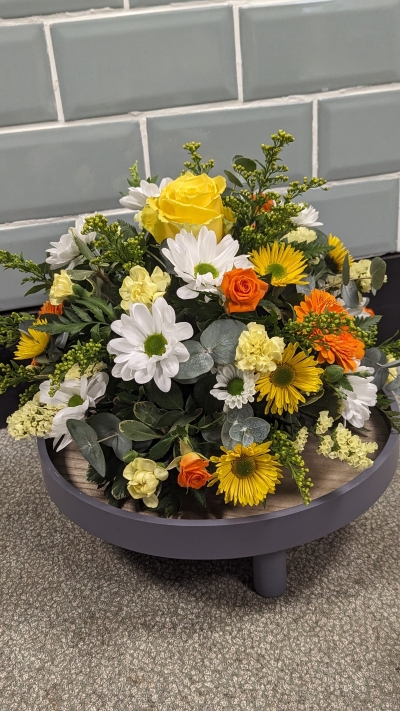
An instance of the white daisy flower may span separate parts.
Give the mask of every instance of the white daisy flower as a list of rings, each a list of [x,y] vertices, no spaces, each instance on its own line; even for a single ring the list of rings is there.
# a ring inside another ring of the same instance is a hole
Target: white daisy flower
[[[45,260],[53,270],[60,268],[72,269],[82,261],[83,257],[80,253],[78,248],[74,240],[74,234],[85,243],[89,244],[96,238],[96,232],[92,232],[87,234],[82,234],[85,217],[78,217],[75,223],[75,227],[70,227],[67,234],[62,235],[58,242],[49,242],[53,247],[46,250],[50,256]]]
[[[52,429],[48,436],[54,438],[53,446],[59,451],[65,447],[73,440],[69,432],[66,423],[68,419],[84,420],[89,407],[94,407],[95,403],[104,395],[110,377],[105,372],[100,372],[89,378],[83,376],[78,379],[65,380],[53,396],[48,395],[52,384],[49,380],[45,381],[40,384],[40,389],[39,394],[40,402],[55,405],[64,405],[63,409],[59,410],[54,417],[52,425]]]
[[[373,369],[365,366],[358,366],[356,372],[367,372],[372,375],[364,377],[348,374],[347,377],[354,391],[341,389],[342,393],[346,395],[346,399],[343,400],[344,408],[342,414],[343,418],[353,426],[357,428],[362,428],[370,416],[370,408],[376,404],[377,398],[377,386],[372,382],[373,378]]]
[[[169,178],[163,178],[159,186],[154,183],[150,183],[145,180],[140,180],[140,187],[130,187],[128,191],[128,195],[123,197],[119,200],[120,204],[124,207],[134,211],[139,211],[143,209],[148,198],[153,197],[158,197],[163,189],[173,179]]]
[[[254,402],[254,396],[256,392],[255,384],[259,374],[251,371],[243,371],[232,365],[227,365],[217,368],[217,383],[209,393],[219,400],[224,400],[224,411],[227,412],[229,408],[236,408],[241,409],[243,405],[250,402]]]
[[[318,222],[319,212],[310,205],[307,207],[303,208],[301,212],[296,216],[291,218],[292,223],[298,226],[311,227],[315,227],[323,225],[323,222]],[[300,205],[304,205],[301,202]]]
[[[167,239],[168,248],[161,249],[164,255],[173,265],[175,273],[186,282],[187,286],[180,287],[177,291],[177,295],[182,299],[189,299],[196,298],[200,292],[217,293],[225,273],[235,268],[251,268],[252,266],[246,255],[236,255],[239,249],[239,243],[227,234],[218,244],[215,233],[204,226],[200,230],[197,238],[191,233],[183,229],[176,235],[175,239]]]
[[[192,337],[193,329],[189,323],[185,322],[176,323],[174,309],[168,305],[164,298],[160,297],[154,302],[151,313],[148,307],[141,303],[131,304],[129,315],[122,314],[121,319],[113,322],[110,328],[121,337],[110,341],[107,347],[109,353],[116,354],[112,375],[125,381],[134,380],[140,384],[149,382],[153,379],[161,391],[168,392],[171,387],[171,378],[177,375],[180,363],[189,360],[189,352],[181,342]]]

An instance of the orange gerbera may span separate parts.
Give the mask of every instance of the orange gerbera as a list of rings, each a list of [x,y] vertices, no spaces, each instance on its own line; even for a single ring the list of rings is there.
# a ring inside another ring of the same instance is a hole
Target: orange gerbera
[[[323,313],[327,311],[335,313],[342,313],[348,316],[347,312],[337,301],[334,296],[325,291],[313,289],[308,296],[306,295],[304,299],[300,304],[301,305],[294,306],[298,322],[302,322],[305,316],[312,312],[319,314]]]
[[[38,313],[38,317],[44,314],[49,314],[62,315],[63,311],[63,304],[57,305],[53,305],[49,302],[51,301],[48,301],[44,302],[40,309]]]
[[[360,361],[364,357],[365,351],[365,347],[363,342],[352,335],[349,331],[345,330],[339,335],[335,334],[324,334],[318,330],[313,335],[313,349],[318,352],[317,361],[320,363],[337,364],[341,366],[345,372],[356,370],[357,364],[356,360]]]

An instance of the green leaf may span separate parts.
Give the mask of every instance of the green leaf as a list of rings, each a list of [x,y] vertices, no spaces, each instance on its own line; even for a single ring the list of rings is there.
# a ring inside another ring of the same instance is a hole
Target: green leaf
[[[246,325],[234,319],[221,319],[214,322],[204,330],[200,337],[200,342],[208,352],[217,365],[226,365],[232,363],[235,359],[236,350],[240,334],[246,329]]]
[[[159,418],[158,423],[158,428],[162,429],[168,427],[170,427],[176,423],[182,415],[182,411],[178,410],[170,410],[165,413]]]
[[[244,188],[242,184],[236,176],[232,172],[228,170],[224,170],[225,175],[227,176],[230,181],[231,182],[236,186],[240,188]]]
[[[183,398],[181,390],[177,384],[173,381],[171,381],[171,389],[167,392],[161,391],[157,386],[153,380],[145,386],[149,398],[163,409],[172,410],[176,409],[183,410]]]
[[[357,287],[354,281],[349,281],[348,285],[342,284],[341,295],[347,307],[352,308],[357,308],[359,305],[359,299]]]
[[[129,495],[127,487],[129,481],[123,477],[122,470],[117,476],[113,484],[112,483],[111,494],[117,501],[128,497]]]
[[[190,490],[194,497],[197,501],[203,508],[207,509],[207,501],[205,495],[203,491],[194,489],[190,489]]]
[[[105,478],[98,473],[96,469],[90,465],[89,465],[86,476],[87,481],[90,482],[97,484],[99,488],[100,487],[105,484],[106,480]]]
[[[255,171],[257,167],[256,163],[252,160],[248,158],[242,157],[237,157],[234,161],[234,165],[240,166],[246,170],[246,171],[251,172]]]
[[[24,295],[25,296],[26,296],[37,293],[44,290],[44,284],[38,284],[40,285],[35,285],[28,290]]]
[[[217,410],[222,410],[223,403],[212,396],[210,392],[215,385],[216,381],[216,375],[209,373],[204,376],[195,384],[193,392],[197,404],[200,405],[207,414],[212,414]]]
[[[72,303],[70,307],[80,319],[81,321],[89,323],[92,323],[92,317],[87,314],[87,312],[76,305]]]
[[[85,242],[82,240],[74,233],[73,238],[81,254],[85,257],[90,261],[94,259],[96,257],[95,256],[91,251]]]
[[[82,281],[89,278],[93,277],[94,272],[92,271],[94,270],[84,270],[73,269],[69,270],[65,270],[70,278],[74,281]]]
[[[175,376],[177,380],[185,380],[194,378],[210,371],[214,364],[214,361],[212,357],[198,341],[190,340],[184,343],[190,354],[190,357],[188,361],[180,363],[178,374]]]
[[[190,413],[186,413],[180,416],[178,420],[174,423],[171,429],[173,429],[178,426],[182,426],[182,427],[190,423],[196,419],[201,415],[203,410],[200,408],[195,411],[196,412]]]
[[[329,388],[329,390],[325,392],[323,396],[313,403],[307,403],[300,407],[301,411],[309,414],[317,419],[321,411],[326,410],[328,411],[329,416],[336,420],[340,418],[344,406],[342,398],[341,398]]]
[[[360,328],[364,331],[368,332],[371,328],[379,323],[382,318],[382,315],[371,316],[366,318],[356,317],[354,320],[355,325]]]
[[[81,452],[84,457],[96,470],[100,476],[105,477],[106,471],[106,464],[103,451],[97,440],[97,435],[94,429],[85,422],[77,420],[69,419],[66,423],[70,435],[80,448]]]
[[[125,463],[129,463],[133,461],[139,456],[139,453],[138,452],[134,450],[130,450],[130,451],[126,453],[123,457],[123,460]]]
[[[155,461],[157,461],[163,457],[169,450],[176,439],[177,435],[168,434],[151,447],[149,453],[149,457]]]
[[[83,329],[89,324],[83,323],[60,323],[55,322],[51,323],[48,323],[44,325],[35,326],[35,330],[42,331],[55,335],[60,334],[66,332],[72,335],[75,335],[83,331]]]
[[[100,308],[97,307],[95,303],[91,303],[89,300],[83,299],[78,299],[78,303],[86,307],[94,316],[97,320],[103,322],[104,324],[105,320],[103,312]]]
[[[347,252],[345,256],[345,257],[342,268],[342,281],[344,286],[348,286],[350,279],[350,270],[349,253]]]
[[[105,440],[103,444],[112,448],[116,456],[121,460],[127,452],[131,450],[132,441],[122,434],[119,429],[120,421],[118,417],[111,413],[99,413],[92,416],[90,420],[90,425],[95,431],[99,440]]]
[[[379,257],[375,257],[372,261],[370,266],[371,284],[372,289],[376,291],[380,289],[383,285],[386,272],[386,264],[383,259]]]
[[[145,424],[151,427],[156,427],[159,420],[163,413],[151,402],[142,401],[136,403],[133,408],[136,418]]]
[[[239,442],[245,446],[250,446],[253,442],[260,443],[265,440],[270,430],[270,424],[261,418],[253,417],[249,417],[242,422],[234,423],[229,430],[229,437],[237,442]]]
[[[149,427],[143,423],[139,421],[135,420],[125,420],[120,423],[119,427],[121,432],[127,437],[132,440],[136,442],[142,442],[149,441],[155,439],[161,438],[161,435],[156,433]]]

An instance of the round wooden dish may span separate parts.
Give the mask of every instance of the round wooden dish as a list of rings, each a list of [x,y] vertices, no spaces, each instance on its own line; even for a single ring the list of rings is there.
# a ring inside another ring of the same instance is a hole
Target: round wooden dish
[[[338,460],[329,460],[315,453],[316,440],[309,442],[304,453],[314,484],[311,503],[308,507],[302,504],[294,482],[286,472],[276,494],[268,497],[266,507],[236,507],[224,504],[223,498],[207,491],[208,513],[197,507],[189,496],[191,506],[176,518],[162,518],[154,512],[139,512],[134,500],[128,500],[120,510],[105,503],[102,491],[86,481],[87,463],[74,444],[55,454],[49,440],[37,440],[46,489],[61,512],[84,529],[107,542],[141,553],[163,557],[185,559],[219,559],[253,557],[255,590],[262,596],[273,597],[283,593],[286,585],[286,550],[319,538],[346,525],[368,509],[382,494],[390,483],[396,469],[399,451],[399,438],[379,412],[374,410],[368,424],[368,438],[378,442],[379,448],[375,453],[373,466],[360,473]]]

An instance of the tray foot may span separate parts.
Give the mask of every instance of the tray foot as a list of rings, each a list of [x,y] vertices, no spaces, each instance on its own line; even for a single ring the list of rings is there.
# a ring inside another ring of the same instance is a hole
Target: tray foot
[[[253,557],[253,564],[254,586],[256,592],[263,597],[270,598],[280,596],[285,592],[286,586],[286,550],[273,553],[256,556]]]

